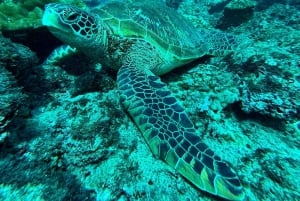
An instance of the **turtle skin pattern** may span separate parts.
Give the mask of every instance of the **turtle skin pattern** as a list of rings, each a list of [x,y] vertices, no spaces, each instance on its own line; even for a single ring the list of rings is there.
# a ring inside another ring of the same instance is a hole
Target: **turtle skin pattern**
[[[139,69],[132,63],[123,66],[119,71],[117,78],[118,85],[121,95],[121,101],[143,134],[146,141],[154,155],[158,157],[174,168],[184,177],[190,181],[199,188],[219,196],[232,200],[242,200],[244,196],[243,188],[237,176],[232,169],[205,144],[201,141],[200,137],[195,134],[196,132],[192,123],[186,114],[183,108],[176,100],[163,82],[149,70]]]

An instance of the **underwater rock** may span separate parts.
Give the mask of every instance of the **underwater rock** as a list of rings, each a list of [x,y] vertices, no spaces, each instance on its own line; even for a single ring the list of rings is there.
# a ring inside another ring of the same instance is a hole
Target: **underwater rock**
[[[272,117],[279,119],[289,119],[296,116],[298,113],[297,109],[297,105],[290,99],[289,98],[285,99],[281,98],[278,93],[265,92],[257,93],[253,93],[245,90],[244,89],[242,93],[242,97],[241,101],[242,105],[241,109],[245,112],[247,113],[251,113],[253,112]]]
[[[10,123],[18,114],[22,115],[23,110],[20,110],[21,107],[27,105],[25,100],[26,96],[22,91],[22,87],[18,86],[20,81],[25,75],[27,70],[37,63],[37,58],[35,54],[28,48],[20,44],[16,44],[5,38],[0,35],[0,93],[0,142],[4,140],[9,134],[8,128]]]
[[[10,133],[7,128],[12,120],[18,113],[18,109],[25,96],[23,95],[20,87],[18,87],[15,79],[11,73],[5,69],[3,63],[0,62],[0,116],[0,144],[4,141],[6,137],[8,137]]]
[[[8,40],[0,36],[0,46],[1,44],[0,53],[0,113],[0,143],[4,141],[6,137],[8,137],[10,133],[8,128],[13,119],[18,115],[18,111],[23,103],[26,96],[22,93],[22,89],[18,85],[14,75],[8,71],[19,66],[21,66],[25,68],[29,67],[29,62],[34,56],[34,54],[27,51],[27,48],[21,45],[15,44]]]
[[[37,65],[38,59],[35,53],[33,52],[27,47],[23,45],[15,43],[8,39],[3,37],[0,34],[0,63],[8,70],[13,73],[16,78],[18,79],[24,76],[25,72],[30,69],[33,65]]]
[[[237,26],[241,24],[246,22],[252,18],[254,13],[254,8],[256,4],[256,2],[252,0],[232,0],[226,5],[224,9],[222,18],[219,20],[218,25],[217,27],[221,29],[225,29],[231,26]]]

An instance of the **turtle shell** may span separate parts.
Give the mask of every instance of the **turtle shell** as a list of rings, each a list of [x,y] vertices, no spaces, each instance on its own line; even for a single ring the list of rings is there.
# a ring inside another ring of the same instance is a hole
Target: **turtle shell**
[[[92,9],[92,12],[98,15],[112,30],[115,35],[119,37],[134,38],[140,38],[145,40],[159,50],[166,58],[169,57],[176,58],[176,60],[192,60],[201,56],[208,52],[200,32],[194,26],[181,16],[174,10],[156,2],[147,1],[141,2],[131,2],[109,1],[100,7]]]

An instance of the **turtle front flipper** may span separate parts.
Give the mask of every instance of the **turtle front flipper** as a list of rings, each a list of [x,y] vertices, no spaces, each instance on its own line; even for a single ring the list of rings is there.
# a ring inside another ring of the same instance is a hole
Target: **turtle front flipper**
[[[49,65],[54,65],[60,62],[64,59],[68,57],[72,56],[78,53],[77,49],[72,47],[68,45],[61,45],[52,51],[52,52],[47,58],[44,62],[44,64]]]
[[[117,79],[122,101],[125,107],[132,117],[142,133],[153,154],[157,156],[173,167],[183,176],[199,188],[215,195],[231,200],[243,200],[245,196],[242,186],[235,172],[210,149],[201,141],[200,137],[196,135],[194,127],[184,110],[171,93],[163,82],[149,70],[142,69],[136,67],[134,62],[129,62],[120,68]]]

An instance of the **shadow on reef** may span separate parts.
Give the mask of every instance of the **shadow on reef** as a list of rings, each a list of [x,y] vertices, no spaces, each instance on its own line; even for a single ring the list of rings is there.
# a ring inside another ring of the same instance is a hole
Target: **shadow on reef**
[[[37,186],[42,185],[46,186],[43,191],[43,195],[40,195],[43,199],[56,201],[61,200],[65,201],[69,200],[76,201],[80,201],[84,200],[87,201],[91,200],[95,200],[95,194],[93,191],[83,188],[79,181],[75,177],[74,175],[70,174],[66,171],[64,165],[60,169],[56,169],[52,166],[48,164],[47,157],[43,160],[39,160],[33,159],[29,160],[28,156],[25,155],[26,150],[20,149],[9,149],[7,146],[6,149],[1,149],[4,150],[0,152],[0,156],[1,160],[5,163],[5,165],[1,164],[0,175],[1,173],[0,182],[2,184],[6,184],[12,186],[17,189],[23,189],[24,191],[33,189],[27,189],[26,185]]]
[[[44,27],[40,27],[42,28],[33,29],[17,30],[9,31],[11,30],[3,30],[2,33],[4,37],[8,38],[13,42],[22,44],[28,47],[34,52],[35,52],[40,59],[40,61],[41,61],[45,60],[50,53],[51,53],[54,48],[62,44],[59,40],[52,36],[48,29]]]
[[[257,4],[256,9],[258,11],[262,11],[267,9],[274,4],[278,3],[283,4],[288,4],[288,0],[271,0],[273,1],[267,0],[257,0]]]
[[[235,103],[228,105],[224,110],[226,115],[227,112],[225,111],[228,111],[228,114],[232,114],[232,111],[239,121],[251,120],[267,127],[269,127],[277,130],[284,131],[285,127],[285,121],[281,119],[279,119],[264,115],[257,113],[259,112],[254,112],[248,113],[244,112],[241,108],[241,102],[235,102]]]
[[[3,38],[2,39],[2,43],[4,44],[3,55],[0,59],[5,64],[5,68],[13,74],[18,83],[23,89],[25,92],[29,93],[29,99],[33,96],[41,96],[46,94],[49,89],[49,86],[45,78],[45,74],[44,70],[41,65],[37,64],[45,59],[46,55],[50,54],[53,48],[60,44],[60,42],[56,40],[51,40],[49,32],[45,29],[31,29],[29,30],[7,31],[3,31],[3,36],[7,38]],[[10,40],[6,39],[9,38]]]

